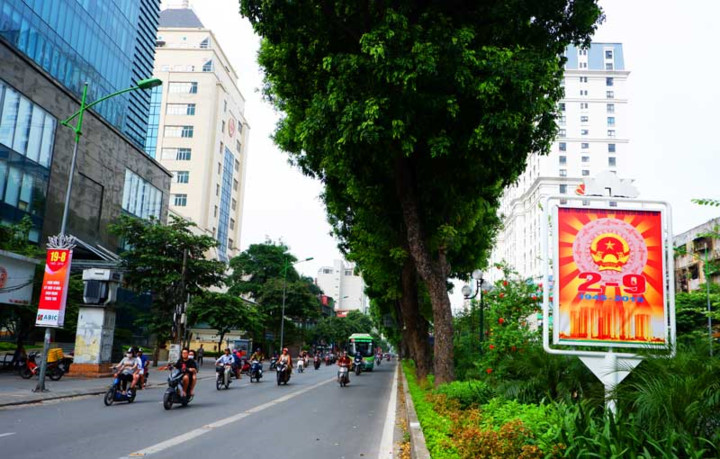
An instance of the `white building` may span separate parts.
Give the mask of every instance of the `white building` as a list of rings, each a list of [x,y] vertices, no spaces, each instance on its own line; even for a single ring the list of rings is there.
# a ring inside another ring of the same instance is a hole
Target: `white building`
[[[540,231],[544,223],[542,205],[546,196],[566,194],[575,197],[575,190],[584,180],[608,170],[622,177],[627,177],[628,133],[627,129],[628,109],[627,79],[629,74],[624,65],[622,43],[593,43],[589,49],[581,49],[571,46],[567,49],[564,81],[565,97],[561,102],[558,136],[548,156],[530,155],[526,169],[515,185],[506,189],[499,208],[504,226],[498,234],[490,263],[506,262],[523,277],[540,278],[543,274]],[[493,274],[500,273],[496,270],[489,271]]]
[[[245,101],[236,84],[238,77],[212,32],[204,26],[190,8],[175,8],[161,11],[156,48],[154,75],[164,82],[152,96],[150,126],[146,150],[174,174],[171,187],[170,210],[195,223],[202,232],[218,240],[217,258],[224,261],[238,254],[242,216],[247,156],[248,125],[244,117]]]
[[[326,295],[334,299],[336,313],[345,313],[351,310],[357,310],[364,313],[367,313],[367,299],[364,291],[365,285],[362,277],[356,274],[354,264],[346,262],[343,260],[334,260],[333,266],[326,266],[319,269],[316,282]]]

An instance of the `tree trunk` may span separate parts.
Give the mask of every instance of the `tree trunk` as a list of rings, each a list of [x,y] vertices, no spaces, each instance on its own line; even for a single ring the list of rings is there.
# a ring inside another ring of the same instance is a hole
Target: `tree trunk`
[[[405,262],[402,273],[402,297],[400,301],[400,305],[404,322],[404,338],[407,342],[411,357],[415,361],[416,367],[416,372],[418,379],[425,379],[431,371],[432,365],[432,357],[428,339],[428,321],[420,314],[419,307],[417,273],[412,259],[408,258]]]
[[[220,334],[220,337],[218,345],[218,351],[221,355],[224,351],[222,344],[224,339],[225,333],[221,333],[223,334]]]
[[[396,187],[405,223],[407,243],[418,273],[427,286],[433,310],[433,321],[435,336],[434,353],[435,385],[454,381],[453,343],[453,329],[451,305],[447,291],[446,281],[450,270],[445,256],[444,249],[439,249],[436,258],[432,257],[427,245],[421,221],[415,181],[408,158],[399,158],[396,162]]]
[[[157,367],[158,365],[159,353],[160,351],[159,342],[156,342],[153,352],[153,367]]]

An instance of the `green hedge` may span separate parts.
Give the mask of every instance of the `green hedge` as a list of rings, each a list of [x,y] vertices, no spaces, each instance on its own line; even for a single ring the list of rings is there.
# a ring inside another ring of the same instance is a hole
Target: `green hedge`
[[[476,380],[468,381],[455,381],[441,386],[434,391],[434,393],[444,395],[450,399],[458,401],[462,408],[468,408],[485,404],[494,396],[493,390],[484,382]]]

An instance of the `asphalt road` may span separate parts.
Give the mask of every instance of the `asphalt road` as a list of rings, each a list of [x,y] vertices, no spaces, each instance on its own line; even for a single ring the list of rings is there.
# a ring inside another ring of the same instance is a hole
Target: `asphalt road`
[[[396,363],[385,362],[373,372],[351,377],[351,384],[343,389],[335,382],[336,366],[322,366],[318,371],[310,369],[301,374],[294,373],[288,386],[276,386],[274,372],[267,372],[260,383],[250,383],[247,377],[232,383],[229,390],[216,391],[213,379],[199,380],[194,401],[187,407],[174,406],[171,411],[164,410],[162,404],[163,386],[141,391],[133,404],[119,403],[109,407],[104,406],[101,395],[47,402],[42,405],[0,409],[0,456],[4,458],[122,458],[126,457],[199,458],[222,454],[228,457],[339,458],[377,458],[380,451]],[[205,367],[201,375],[212,373],[212,367]]]

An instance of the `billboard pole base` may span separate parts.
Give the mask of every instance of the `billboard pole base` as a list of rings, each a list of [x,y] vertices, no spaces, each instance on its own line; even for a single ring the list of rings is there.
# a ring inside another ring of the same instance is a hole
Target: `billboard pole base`
[[[616,415],[616,402],[612,393],[615,387],[642,361],[642,357],[619,357],[611,351],[604,355],[588,356],[579,356],[580,360],[587,366],[604,385],[605,389],[605,397],[606,409]]]

